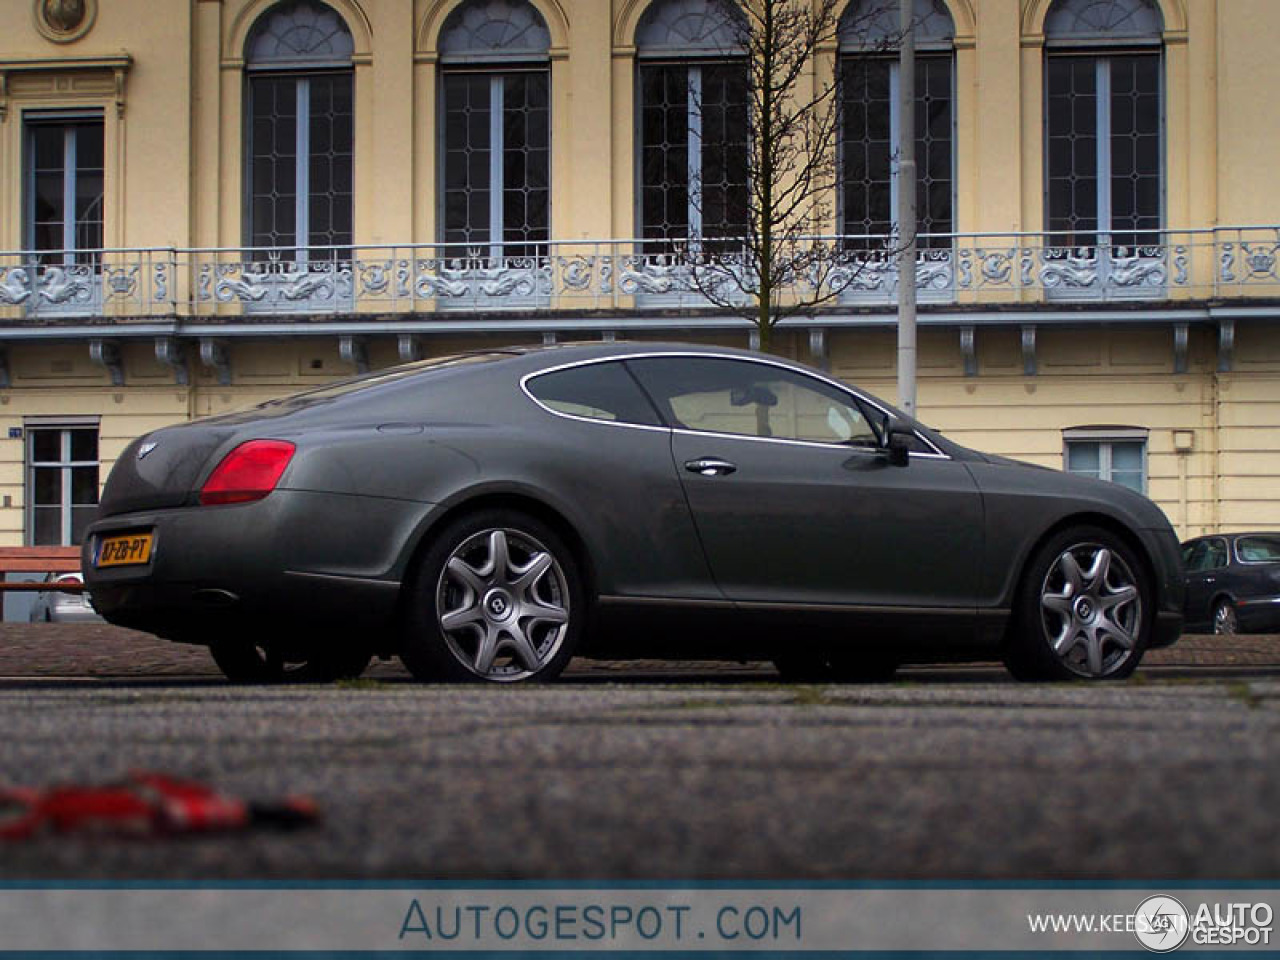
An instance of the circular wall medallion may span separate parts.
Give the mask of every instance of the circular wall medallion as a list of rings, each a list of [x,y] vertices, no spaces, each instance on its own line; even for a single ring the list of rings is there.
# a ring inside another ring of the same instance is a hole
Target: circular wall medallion
[[[68,43],[79,39],[89,32],[93,25],[97,11],[97,0],[34,0],[33,11],[36,28],[46,39],[58,43]]]

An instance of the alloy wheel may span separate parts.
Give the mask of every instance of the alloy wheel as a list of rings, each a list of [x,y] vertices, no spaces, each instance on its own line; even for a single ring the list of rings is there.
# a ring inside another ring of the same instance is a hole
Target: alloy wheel
[[[1238,617],[1233,604],[1229,601],[1224,600],[1219,602],[1215,609],[1213,625],[1215,634],[1222,635],[1236,635],[1239,631]]]
[[[1142,601],[1137,579],[1124,557],[1110,547],[1097,543],[1079,543],[1066,548],[1050,566],[1040,589],[1041,626],[1053,654],[1068,671],[1081,677],[1100,678],[1116,674],[1134,654],[1142,621]]]
[[[563,567],[551,551],[529,534],[512,528],[485,529],[469,536],[451,552],[440,574],[436,591],[436,620],[452,656],[476,676],[494,681],[518,681],[535,675],[556,657],[567,635],[570,621],[570,592]]]

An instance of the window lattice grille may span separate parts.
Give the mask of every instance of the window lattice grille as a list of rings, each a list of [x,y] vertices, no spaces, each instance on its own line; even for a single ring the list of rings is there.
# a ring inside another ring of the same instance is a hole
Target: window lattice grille
[[[439,42],[439,49],[443,60],[459,59],[496,58],[504,60],[545,59],[550,49],[550,33],[540,14],[527,0],[469,0],[452,13],[443,26]]]
[[[320,63],[349,62],[354,50],[353,39],[342,18],[328,6],[308,0],[293,0],[278,4],[260,18],[247,42],[246,60],[250,65],[297,66]]]
[[[346,246],[352,242],[353,200],[353,76],[349,65],[353,50],[352,37],[341,17],[329,7],[311,0],[294,0],[273,6],[258,20],[248,42],[249,119],[246,180],[248,188],[247,239],[252,247],[292,250],[290,256],[305,259],[335,255],[308,247]],[[254,256],[268,258],[272,253],[259,251]]]
[[[37,251],[69,251],[40,258],[43,263],[98,263],[103,244],[104,154],[104,126],[101,120],[77,120],[63,122],[41,121],[29,123],[27,130],[28,243]]]
[[[896,220],[895,162],[897,115],[896,77],[898,64],[886,59],[862,56],[841,58],[841,138],[842,188],[841,205],[843,232],[848,235],[886,236],[893,231]],[[918,229],[921,234],[948,234],[954,229],[953,120],[952,61],[951,55],[930,55],[917,57],[915,123]],[[949,242],[946,237],[919,237],[922,246],[946,246]],[[878,241],[853,241],[855,247],[874,247]]]
[[[853,0],[845,10],[840,20],[839,39],[841,51],[876,49],[897,46],[901,31],[899,4],[895,1],[888,4],[882,0]],[[955,34],[954,23],[943,0],[913,0],[913,32],[917,48],[951,47]]]
[[[257,76],[250,77],[251,120],[250,143],[250,244],[256,247],[293,248],[350,244],[352,240],[354,122],[351,73]]]
[[[725,0],[658,0],[648,8],[637,26],[635,41],[639,55],[661,55],[665,56],[698,55],[726,56],[739,52],[742,24],[733,20],[736,9]]]
[[[648,64],[641,67],[640,140],[641,193],[640,202],[641,231],[650,252],[672,252],[678,243],[692,240],[711,252],[735,249],[748,228],[748,102],[745,67],[739,63],[695,63]]]
[[[1047,66],[1047,161],[1048,225],[1055,247],[1090,247],[1103,242],[1125,247],[1154,243],[1162,222],[1162,161],[1160,55],[1155,53],[1130,53],[1099,57],[1049,56]]]
[[[550,156],[549,73],[543,70],[501,72],[448,72],[444,78],[444,240],[450,243],[466,243],[496,256],[539,256],[550,236]]]
[[[1160,40],[1163,29],[1163,18],[1157,6],[1149,0],[1056,0],[1045,19],[1044,32],[1047,40],[1107,39],[1131,41],[1138,39]]]

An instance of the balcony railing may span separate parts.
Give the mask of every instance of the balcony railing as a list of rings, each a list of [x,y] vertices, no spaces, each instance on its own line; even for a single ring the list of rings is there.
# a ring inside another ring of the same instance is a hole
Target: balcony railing
[[[730,253],[696,263],[677,250],[656,251],[640,239],[597,241],[554,241],[495,256],[492,250],[438,244],[357,246],[295,250],[172,248],[0,252],[0,320],[191,318],[213,320],[250,316],[361,315],[571,311],[618,313],[649,309],[706,309],[713,304],[699,291],[735,272],[742,278],[750,268]],[[914,277],[922,305],[1019,305],[1140,301],[1198,301],[1280,297],[1280,226],[1253,226],[1153,233],[1066,243],[1039,233],[921,235]],[[792,294],[829,293],[834,307],[892,307],[899,280],[893,237],[814,237],[823,254],[822,269],[798,272],[791,280]]]

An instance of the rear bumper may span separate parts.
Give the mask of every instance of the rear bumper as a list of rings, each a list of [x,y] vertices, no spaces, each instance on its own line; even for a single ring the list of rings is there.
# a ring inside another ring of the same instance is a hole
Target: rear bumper
[[[280,490],[255,503],[210,507],[187,507],[114,516],[92,524],[83,546],[82,565],[95,608],[108,622],[188,642],[206,643],[240,630],[288,631],[292,636],[354,628],[381,630],[394,620],[406,548],[428,507],[420,503]],[[99,544],[106,535],[148,531],[154,535],[148,563],[99,569],[94,564]]]

